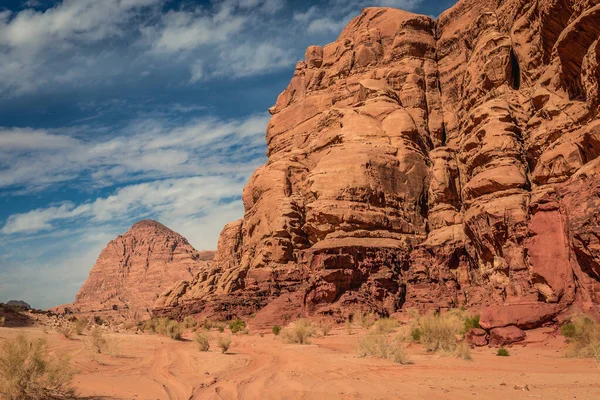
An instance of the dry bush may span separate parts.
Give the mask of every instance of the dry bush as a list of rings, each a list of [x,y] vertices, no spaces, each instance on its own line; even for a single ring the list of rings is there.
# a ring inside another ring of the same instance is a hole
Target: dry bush
[[[223,333],[226,327],[226,324],[222,322],[214,322],[213,325],[220,333]]]
[[[76,319],[73,324],[74,332],[78,335],[83,335],[83,333],[87,327],[87,321],[78,319]]]
[[[207,334],[201,333],[196,333],[194,339],[194,341],[198,344],[200,351],[205,352],[209,350],[210,348],[210,342],[209,337]]]
[[[68,339],[72,339],[74,332],[73,327],[68,324],[65,324],[60,326],[56,329],[58,333],[60,333],[64,338]]]
[[[562,334],[566,337],[570,345],[567,356],[574,357],[595,358],[600,364],[600,322],[587,315],[581,314],[572,318],[570,322],[564,325],[561,329]]]
[[[193,316],[186,316],[183,321],[183,324],[184,328],[189,329],[196,329],[197,325],[197,322]]]
[[[104,336],[101,328],[96,327],[90,332],[89,339],[89,343],[94,352],[100,354],[107,349],[107,340]]]
[[[220,349],[221,347],[222,353],[226,353],[228,350],[230,346],[232,341],[231,336],[228,336],[220,335],[217,340],[217,344]]]
[[[464,340],[457,344],[455,351],[456,358],[460,358],[466,360],[472,360],[471,349],[468,343]]]
[[[403,347],[400,338],[392,339],[389,335],[371,332],[359,339],[357,352],[359,356],[363,357],[368,356],[372,356],[385,359],[390,359],[395,362],[401,364],[409,364],[410,360]]]
[[[363,313],[359,315],[359,323],[361,327],[368,330],[372,327],[376,320],[376,316],[374,312],[371,312],[367,313]]]
[[[330,321],[323,320],[319,322],[319,328],[321,331],[323,336],[328,336],[332,329],[333,329],[333,326]]]
[[[51,358],[48,352],[47,343],[44,339],[31,340],[20,334],[15,339],[7,340],[2,344],[0,355],[0,394],[3,399],[14,400],[75,399],[75,392],[71,385],[73,374],[68,358]]]
[[[183,332],[183,329],[181,325],[177,321],[173,320],[169,320],[165,328],[165,334],[172,339],[177,340],[181,340]]]
[[[347,331],[348,335],[352,335],[353,333],[353,325],[351,319],[347,319],[345,323],[345,327]]]
[[[285,341],[289,343],[305,344],[309,344],[309,338],[315,334],[315,328],[310,321],[303,319],[298,319],[293,325],[288,327],[282,332],[282,336]]]
[[[199,326],[203,328],[208,331],[210,331],[213,327],[213,321],[207,318],[205,318],[200,322]]]
[[[456,313],[449,312],[442,314],[434,313],[420,318],[419,324],[420,334],[419,342],[429,351],[437,351],[452,352],[456,349],[457,343],[456,337],[460,334],[464,326],[464,320]]]
[[[382,318],[373,323],[372,329],[377,333],[381,334],[385,334],[393,332],[398,328],[399,324],[397,320],[389,318]]]

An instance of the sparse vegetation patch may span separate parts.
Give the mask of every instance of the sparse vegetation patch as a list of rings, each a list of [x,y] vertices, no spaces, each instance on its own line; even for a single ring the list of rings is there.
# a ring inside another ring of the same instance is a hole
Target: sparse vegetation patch
[[[21,334],[14,339],[7,340],[2,344],[0,354],[0,397],[7,400],[23,400],[64,399],[74,399],[75,391],[71,386],[73,375],[68,358],[64,357],[58,358],[50,357],[46,341],[42,339],[31,340]]]

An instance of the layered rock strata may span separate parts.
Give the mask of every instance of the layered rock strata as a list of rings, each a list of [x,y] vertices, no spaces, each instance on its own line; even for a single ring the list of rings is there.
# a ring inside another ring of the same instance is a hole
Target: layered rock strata
[[[149,317],[151,308],[159,295],[169,287],[182,280],[189,280],[208,267],[213,256],[213,252],[197,252],[185,238],[156,221],[144,220],[135,224],[124,234],[111,241],[101,252],[86,281],[79,291],[72,305],[58,306],[55,311],[62,313],[90,314],[117,318],[134,319],[144,319]]]
[[[592,310],[600,304],[600,242],[599,238],[600,152],[600,5],[598,0],[462,0],[437,19],[388,8],[368,8],[351,22],[333,44],[308,47],[305,61],[298,62],[289,85],[269,111],[273,115],[267,127],[268,162],[254,173],[243,193],[245,216],[224,228],[212,268],[164,293],[157,301],[155,313],[162,315],[201,313],[225,316],[251,314],[272,303],[290,312],[345,315],[358,309],[371,309],[387,315],[406,308],[437,309],[463,305],[481,310],[484,329],[511,325],[526,329],[551,321],[571,306]]]

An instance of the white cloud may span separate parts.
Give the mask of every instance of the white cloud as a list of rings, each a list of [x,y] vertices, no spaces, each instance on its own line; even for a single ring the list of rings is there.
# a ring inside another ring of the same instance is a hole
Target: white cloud
[[[50,184],[73,182],[93,187],[108,186],[141,179],[146,180],[233,173],[239,168],[258,165],[264,154],[264,136],[268,117],[267,113],[236,120],[221,120],[210,117],[192,119],[182,124],[176,124],[167,120],[142,120],[134,121],[120,132],[111,132],[112,137],[107,138],[102,133],[106,128],[96,128],[96,132],[88,127],[63,129],[71,134],[62,133],[62,129],[44,130],[0,128],[0,188],[9,188],[34,192],[45,188]]]

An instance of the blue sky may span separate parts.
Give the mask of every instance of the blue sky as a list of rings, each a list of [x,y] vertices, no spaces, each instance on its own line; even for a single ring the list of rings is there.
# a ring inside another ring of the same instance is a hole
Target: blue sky
[[[186,236],[197,249],[214,249],[222,226],[242,216],[241,191],[252,172],[266,160],[264,132],[269,116],[266,111],[289,82],[295,62],[302,59],[307,45],[333,42],[348,21],[366,6],[391,6],[435,16],[455,2],[451,0],[327,0],[323,1],[255,0],[192,1],[188,0],[0,0],[0,213],[0,301],[22,299],[41,309],[71,301],[106,243],[139,219],[154,218]]]

